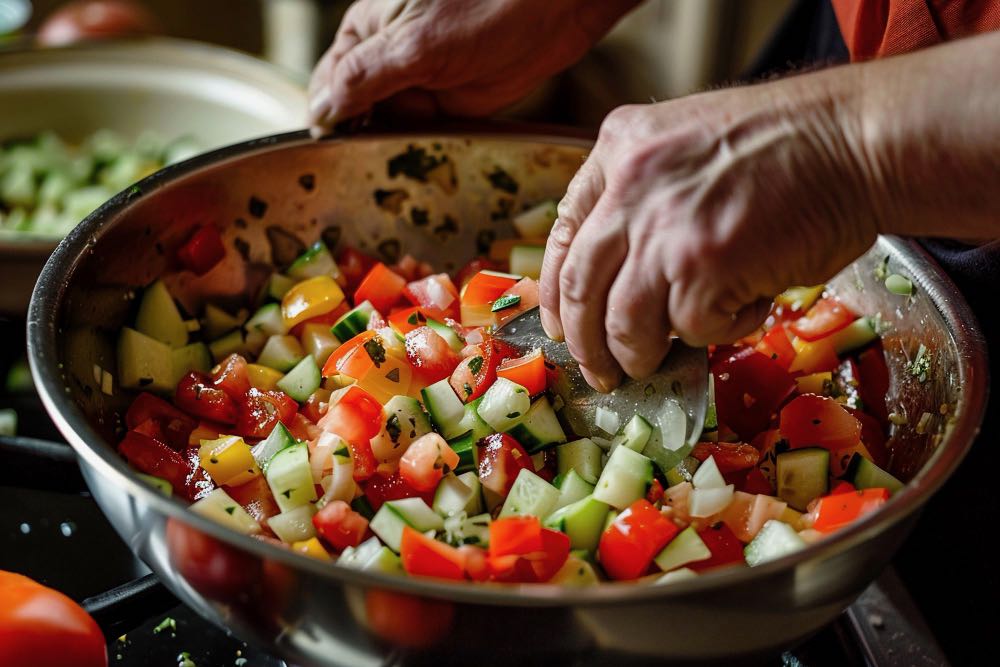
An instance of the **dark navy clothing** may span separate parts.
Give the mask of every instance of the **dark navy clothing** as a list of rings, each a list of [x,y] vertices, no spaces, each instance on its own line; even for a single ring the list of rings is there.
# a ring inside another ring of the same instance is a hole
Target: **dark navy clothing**
[[[945,651],[956,666],[996,662],[1000,626],[1000,550],[994,541],[1000,519],[1000,453],[997,449],[998,430],[995,417],[1000,406],[1000,391],[993,392],[981,433],[966,460],[941,490],[929,502],[913,534],[898,552],[894,564]],[[798,0],[746,77],[749,81],[799,68],[847,62],[849,58],[829,1]],[[990,376],[1000,378],[1000,309],[996,292],[1000,287],[1000,241],[977,246],[946,239],[925,239],[920,242],[958,286],[975,313],[990,348],[998,351],[990,358]]]

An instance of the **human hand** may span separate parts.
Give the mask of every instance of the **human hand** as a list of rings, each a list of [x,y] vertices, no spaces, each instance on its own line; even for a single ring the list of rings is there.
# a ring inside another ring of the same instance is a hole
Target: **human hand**
[[[486,116],[520,99],[548,77],[579,59],[637,0],[603,0],[599,2],[572,0],[362,0],[350,6],[333,43],[314,69],[310,86],[310,123],[314,136],[323,135],[337,122],[367,112],[377,101],[388,100],[397,111],[423,115],[442,113],[461,116]]]
[[[569,186],[548,241],[540,283],[542,324],[551,337],[565,340],[591,386],[606,392],[619,384],[623,372],[639,379],[657,370],[668,350],[670,330],[692,345],[729,342],[749,333],[766,319],[772,297],[791,285],[821,283],[866,250],[876,238],[878,215],[865,155],[860,146],[861,127],[851,101],[855,86],[849,67],[838,72],[812,74],[753,87],[728,89],[657,104],[620,107],[606,118],[592,153]]]

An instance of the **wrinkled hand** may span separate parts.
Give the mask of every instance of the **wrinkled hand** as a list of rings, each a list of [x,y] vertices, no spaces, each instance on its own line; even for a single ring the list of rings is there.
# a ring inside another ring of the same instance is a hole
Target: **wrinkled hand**
[[[310,86],[310,121],[314,135],[322,135],[339,121],[364,113],[379,101],[388,100],[397,111],[427,116],[438,112],[461,116],[485,116],[509,105],[526,95],[546,78],[578,60],[637,0],[434,0],[362,0],[350,6],[333,43],[316,66]]]
[[[763,323],[772,297],[791,285],[821,283],[868,249],[877,234],[866,164],[857,136],[863,134],[847,99],[851,94],[850,77],[836,72],[806,75],[769,84],[711,92],[664,103],[621,107],[607,116],[594,149],[559,204],[558,219],[548,241],[541,278],[542,323],[552,338],[564,338],[591,385],[606,392],[621,382],[622,372],[638,379],[657,370],[668,350],[671,329],[691,345],[731,342]]]

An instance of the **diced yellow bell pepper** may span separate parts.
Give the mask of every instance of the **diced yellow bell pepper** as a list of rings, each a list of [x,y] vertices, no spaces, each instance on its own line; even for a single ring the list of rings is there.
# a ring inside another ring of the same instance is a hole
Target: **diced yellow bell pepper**
[[[774,299],[775,303],[784,307],[788,307],[795,311],[805,311],[821,296],[825,288],[824,284],[815,286],[800,286],[790,287],[780,294]]]
[[[323,275],[307,279],[292,287],[283,297],[281,306],[283,319],[286,328],[290,329],[300,323],[332,311],[344,301],[344,294],[340,286],[329,276]]]
[[[252,455],[250,446],[239,436],[227,435],[214,440],[202,440],[199,452],[200,464],[217,484],[236,486],[250,481],[262,473]]]
[[[820,395],[829,395],[829,391],[832,386],[832,372],[820,372],[803,376],[796,378],[797,389],[799,393],[810,393]]]
[[[200,422],[197,427],[193,430],[189,436],[189,446],[197,446],[206,440],[213,440],[219,438],[221,434],[215,429],[207,426],[202,422]]]
[[[839,363],[837,354],[829,337],[810,342],[802,342],[801,346],[793,341],[793,345],[796,349],[797,353],[789,369],[791,373],[801,372],[807,374],[822,372],[837,367]]]
[[[291,547],[293,551],[321,560],[331,561],[330,555],[322,545],[318,538],[314,537],[307,540],[299,541],[292,543]]]
[[[266,366],[258,364],[247,364],[247,371],[250,384],[255,388],[261,391],[268,391],[276,389],[276,383],[284,377],[281,372]]]

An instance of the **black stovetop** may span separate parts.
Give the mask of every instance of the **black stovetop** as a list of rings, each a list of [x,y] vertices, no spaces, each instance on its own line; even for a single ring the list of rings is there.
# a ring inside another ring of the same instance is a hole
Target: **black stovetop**
[[[109,664],[115,667],[180,665],[186,655],[198,667],[246,666],[251,667],[276,667],[286,664],[203,620],[164,589],[113,530],[86,489],[69,446],[64,444],[30,387],[12,391],[0,388],[0,409],[12,407],[18,411],[18,438],[0,438],[0,569],[20,572],[58,589],[82,603],[94,615],[108,639]],[[766,661],[765,665],[820,667],[946,665],[946,661],[903,586],[890,570],[839,618],[804,643]],[[21,324],[0,321],[0,357],[0,378],[6,377],[6,368],[20,361],[23,339]]]

